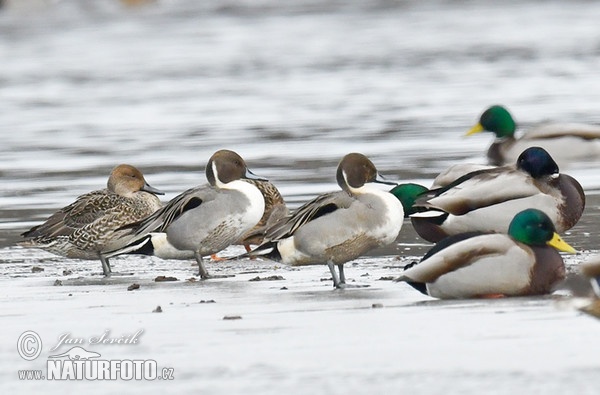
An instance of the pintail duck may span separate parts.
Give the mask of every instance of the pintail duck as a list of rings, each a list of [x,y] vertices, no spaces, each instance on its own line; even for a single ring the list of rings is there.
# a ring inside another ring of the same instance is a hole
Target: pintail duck
[[[585,206],[585,196],[581,185],[571,176],[559,173],[558,165],[545,150],[539,147],[530,147],[522,153],[515,166],[507,166],[481,170],[468,173],[445,187],[432,190],[416,200],[415,206],[426,208],[426,211],[413,214],[411,220],[416,232],[426,240],[436,242],[447,236],[472,231],[492,231],[507,233],[511,219],[519,212],[532,206],[546,212],[560,233],[570,229],[579,221]]]
[[[527,209],[517,214],[511,222],[507,234],[486,234],[479,232],[471,232],[448,237],[437,244],[424,256],[420,262],[407,265],[404,272],[396,281],[404,281],[421,292],[436,298],[446,299],[509,296],[541,295],[551,292],[556,284],[565,278],[565,268],[563,260],[557,250],[574,253],[574,249],[559,237],[549,217],[538,209]]]
[[[128,233],[121,238],[121,246],[117,249],[107,252],[108,257],[126,253],[137,253],[156,256],[165,259],[196,259],[199,266],[199,275],[204,279],[219,276],[209,275],[203,263],[203,257],[219,252],[235,242],[258,223],[264,213],[264,199],[259,189],[253,184],[246,182],[246,179],[257,178],[247,167],[243,159],[235,152],[228,150],[220,150],[213,154],[206,167],[206,176],[209,184],[190,189],[177,196],[159,210],[144,220],[128,227]]]
[[[284,217],[288,215],[289,211],[281,194],[277,188],[271,182],[262,180],[250,179],[245,181],[251,183],[257,187],[263,196],[265,205],[264,214],[256,225],[242,236],[237,243],[244,245],[247,252],[251,250],[250,245],[260,245],[263,241],[266,229]]]
[[[153,213],[161,207],[160,201],[155,195],[164,193],[148,185],[140,171],[131,165],[121,164],[113,169],[108,180],[107,188],[95,191],[79,196],[75,202],[63,208],[52,215],[43,224],[33,227],[21,235],[29,239],[18,244],[25,247],[39,248],[55,254],[69,258],[88,259],[101,259],[104,276],[109,276],[112,271],[107,257],[102,254],[104,250],[111,247],[113,242],[119,238],[119,228],[140,220]]]
[[[394,184],[380,179],[375,166],[368,158],[361,154],[352,153],[345,156],[338,165],[336,179],[342,191],[323,194],[304,204],[291,215],[281,220],[267,230],[264,243],[248,254],[265,256],[291,266],[327,264],[332,275],[334,285],[337,289],[347,287],[343,265],[374,248],[392,243],[397,237],[402,225],[403,211],[401,203],[390,193],[376,188],[373,183]],[[339,277],[335,270],[335,266],[339,267]]]
[[[468,131],[467,136],[484,131],[495,133],[496,138],[489,148],[487,154],[490,163],[496,165],[503,165],[507,163],[513,163],[519,154],[525,149],[532,146],[540,146],[547,150],[551,155],[561,163],[571,160],[586,158],[600,158],[600,126],[575,123],[545,123],[527,131],[519,137],[515,137],[516,123],[507,109],[499,105],[494,105],[485,110],[480,117],[479,122]],[[570,148],[565,150],[565,146]]]
[[[265,204],[265,208],[264,213],[259,222],[251,229],[243,235],[235,244],[243,245],[247,252],[251,251],[250,245],[261,245],[267,228],[282,218],[288,215],[289,211],[282,196],[277,188],[271,182],[254,179],[246,179],[245,181],[254,185],[259,189],[263,196]],[[211,258],[215,261],[227,260],[225,258],[218,257],[217,254],[212,254]]]

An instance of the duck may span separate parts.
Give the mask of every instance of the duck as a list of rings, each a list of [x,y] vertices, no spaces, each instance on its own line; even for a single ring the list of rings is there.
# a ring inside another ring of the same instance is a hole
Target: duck
[[[343,265],[377,247],[387,245],[395,241],[401,229],[404,215],[402,205],[396,197],[387,191],[374,187],[375,183],[393,185],[397,184],[381,178],[374,164],[365,155],[358,153],[351,153],[344,156],[339,163],[336,172],[336,180],[342,190],[323,194],[302,205],[290,215],[277,222],[266,231],[265,242],[244,256],[262,256],[292,266],[316,265],[320,264],[327,265],[331,273],[334,287],[338,289],[355,287],[354,283],[347,285]]]
[[[177,196],[151,215],[139,222],[125,228],[126,234],[122,235],[119,247],[106,252],[109,257],[128,253],[154,256],[164,259],[195,259],[199,267],[198,274],[202,279],[225,277],[209,274],[204,264],[204,257],[215,254],[233,244],[257,224],[263,215],[265,206],[263,195],[255,185],[244,180],[251,179],[266,180],[255,175],[249,169],[243,158],[234,151],[223,149],[216,152],[210,157],[205,170],[208,183],[185,191]]]
[[[520,153],[525,149],[532,146],[541,146],[546,150],[563,165],[567,165],[570,161],[591,158],[600,158],[600,126],[580,123],[543,123],[523,133],[520,137],[516,136],[517,125],[507,108],[501,105],[492,105],[483,112],[478,121],[465,135],[469,136],[484,131],[494,133],[496,137],[487,152],[487,157],[490,164],[500,166],[514,162]],[[564,147],[570,147],[566,151]]]
[[[444,187],[452,183],[464,175],[475,171],[497,167],[497,166],[474,163],[458,163],[451,166],[439,173],[434,179],[430,188],[431,189],[435,189]]]
[[[417,199],[415,206],[425,208],[425,211],[412,214],[410,218],[415,230],[423,239],[435,243],[448,236],[471,231],[491,231],[506,233],[511,220],[518,212],[531,207],[540,209],[548,215],[560,233],[572,228],[580,219],[585,207],[585,194],[579,182],[569,175],[560,173],[558,166],[548,152],[540,147],[529,147],[520,155],[515,165],[476,170],[461,177],[444,187],[431,190]]]
[[[409,218],[413,214],[419,212],[425,211],[426,209],[422,207],[418,207],[414,205],[419,196],[429,191],[429,189],[422,185],[414,183],[404,183],[396,186],[389,191],[393,195],[400,201],[403,207],[403,212],[404,218]]]
[[[268,181],[252,179],[246,179],[245,181],[255,185],[261,192],[263,196],[265,205],[264,214],[256,225],[242,236],[234,245],[243,245],[247,253],[251,251],[251,245],[260,245],[263,241],[265,232],[268,227],[290,213],[281,194],[275,185]],[[221,261],[229,259],[217,256],[217,254],[212,254],[210,258],[214,261]]]
[[[258,223],[241,237],[236,244],[240,244],[244,246],[247,252],[251,251],[250,245],[261,245],[267,228],[289,214],[287,206],[280,192],[274,184],[268,181],[249,179],[245,181],[256,186],[260,191],[264,199],[265,208],[264,213]]]
[[[593,317],[600,319],[600,255],[591,256],[584,262],[580,263],[577,267],[578,271],[569,275],[564,282],[556,288],[560,290],[565,289],[570,291],[571,295],[568,299],[556,301],[559,307],[563,307],[574,308]]]
[[[510,223],[508,234],[498,233],[469,232],[448,237],[438,243],[426,253],[419,263],[414,262],[405,266],[404,271],[395,281],[407,283],[422,293],[440,299],[450,299],[542,295],[550,293],[558,283],[564,280],[566,271],[563,260],[558,251],[576,253],[575,249],[563,240],[558,234],[550,218],[541,210],[530,208],[516,214]]]
[[[140,170],[130,164],[120,164],[111,171],[106,188],[93,191],[77,197],[74,202],[52,214],[46,221],[21,234],[26,240],[18,243],[21,247],[42,249],[57,255],[69,258],[101,261],[104,276],[111,276],[110,260],[101,252],[110,247],[119,238],[120,228],[143,219],[160,208],[161,203],[157,195],[164,195],[164,193],[148,184]]]

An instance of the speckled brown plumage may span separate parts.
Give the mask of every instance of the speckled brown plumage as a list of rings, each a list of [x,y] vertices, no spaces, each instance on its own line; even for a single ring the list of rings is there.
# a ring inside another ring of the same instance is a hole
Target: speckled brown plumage
[[[102,251],[110,247],[111,241],[117,239],[122,227],[142,219],[156,211],[161,205],[160,200],[154,195],[161,192],[147,185],[141,172],[133,166],[125,165],[119,165],[113,171],[109,179],[107,188],[91,192],[80,196],[71,204],[61,209],[48,218],[45,222],[26,231],[21,235],[29,239],[18,244],[25,247],[40,248],[52,253],[70,258],[89,259],[99,259]]]

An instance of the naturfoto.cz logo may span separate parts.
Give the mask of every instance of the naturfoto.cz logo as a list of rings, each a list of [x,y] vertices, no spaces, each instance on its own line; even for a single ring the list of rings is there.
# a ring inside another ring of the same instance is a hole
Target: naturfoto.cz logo
[[[115,359],[101,359],[101,354],[84,348],[80,346],[75,346],[64,352],[48,356],[45,373],[41,370],[18,370],[18,376],[20,380],[156,380],[174,380],[174,368],[163,368],[159,370],[157,362],[151,359],[145,360]],[[20,356],[27,361],[32,361],[40,356],[42,349],[42,343],[41,338],[35,331],[26,331],[18,338],[17,349]],[[132,335],[125,335],[118,338],[111,338],[108,330],[100,337],[90,337],[88,344],[137,344],[143,331],[141,330]],[[86,344],[83,338],[73,338],[67,333],[59,336],[59,341],[50,351],[56,350],[64,344]]]

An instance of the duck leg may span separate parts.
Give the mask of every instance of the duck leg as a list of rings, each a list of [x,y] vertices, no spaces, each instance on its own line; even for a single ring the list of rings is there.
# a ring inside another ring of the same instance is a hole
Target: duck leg
[[[202,279],[206,279],[210,277],[204,265],[202,256],[197,250],[194,254],[194,255],[199,267],[199,271],[198,274]]]
[[[199,270],[198,275],[202,278],[200,279],[223,278],[234,277],[234,275],[213,275],[209,274],[204,265],[202,256],[197,250],[194,254],[194,255],[199,267]]]
[[[334,288],[340,288],[341,283],[338,275],[335,269],[335,265],[330,261],[328,261],[327,264],[329,269],[332,276],[333,284]]]
[[[344,264],[339,264],[337,265],[339,273],[339,278],[335,270],[335,266],[332,262],[328,262],[328,265],[331,272],[334,283],[334,287],[338,289],[351,288],[358,288],[369,287],[369,285],[357,284],[347,284],[344,271]]]
[[[102,255],[100,255],[100,259],[102,264],[103,272],[104,276],[106,277],[110,277],[111,275],[111,269],[109,261],[110,260]]]
[[[339,264],[337,265],[339,273],[340,281],[341,284],[345,284],[346,282],[346,280],[344,270],[344,266],[343,264]]]

